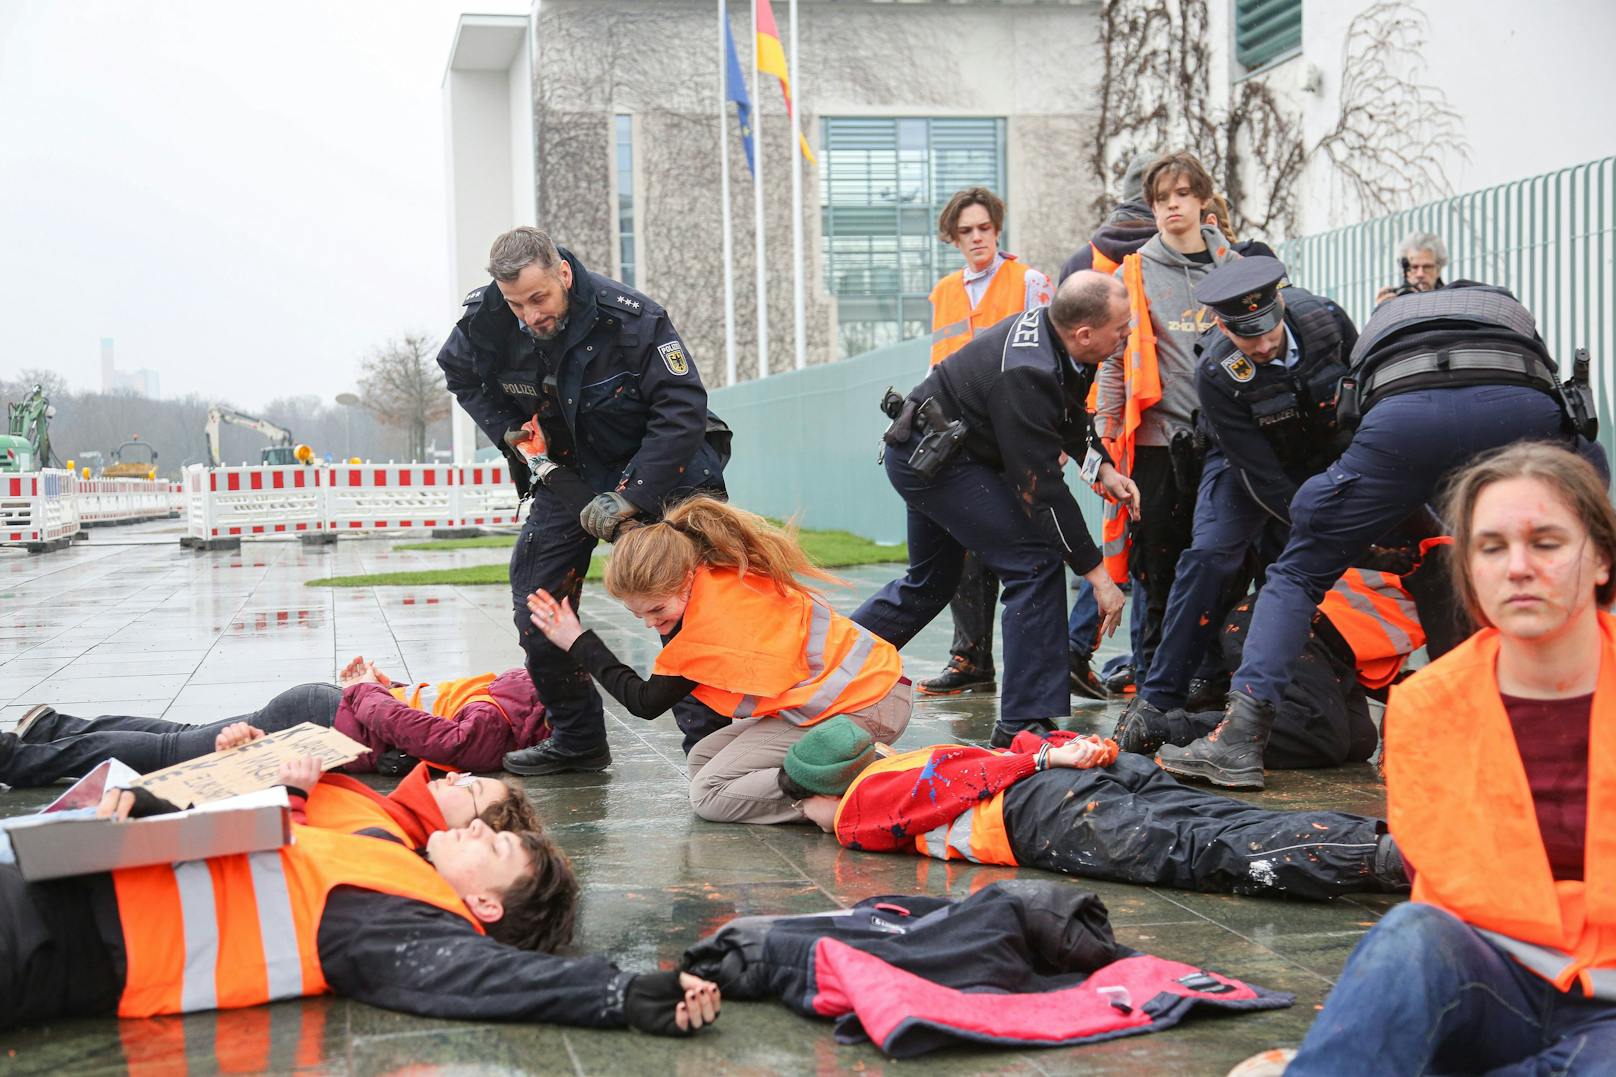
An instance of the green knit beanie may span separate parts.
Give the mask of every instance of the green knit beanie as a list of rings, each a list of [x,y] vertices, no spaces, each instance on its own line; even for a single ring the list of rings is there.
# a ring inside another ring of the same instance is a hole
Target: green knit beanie
[[[839,715],[815,725],[789,749],[784,759],[783,768],[790,779],[802,788],[818,795],[839,796],[844,793],[856,776],[877,759],[873,736],[844,715]]]

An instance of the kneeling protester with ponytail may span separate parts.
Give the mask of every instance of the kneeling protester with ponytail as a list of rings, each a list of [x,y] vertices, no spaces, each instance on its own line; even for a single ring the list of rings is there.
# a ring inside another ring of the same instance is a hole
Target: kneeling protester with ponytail
[[[895,647],[832,610],[820,593],[802,584],[801,578],[840,584],[839,580],[813,566],[792,535],[760,517],[702,495],[676,506],[659,522],[635,529],[619,539],[604,571],[607,591],[666,640],[648,680],[623,664],[593,632],[583,630],[572,607],[539,590],[528,599],[534,625],[553,643],[566,651],[630,713],[652,720],[689,694],[733,722],[697,742],[689,751],[690,798],[697,815],[712,821],[766,824],[803,821],[804,816],[777,784],[786,751],[816,723],[844,714],[879,742],[892,744],[909,724],[913,696]]]

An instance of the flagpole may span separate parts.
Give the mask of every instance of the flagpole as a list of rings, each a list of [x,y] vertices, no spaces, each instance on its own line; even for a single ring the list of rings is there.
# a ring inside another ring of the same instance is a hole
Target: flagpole
[[[737,362],[735,346],[735,305],[733,271],[733,242],[731,212],[730,174],[727,129],[728,102],[726,88],[728,65],[726,41],[726,0],[717,0],[717,25],[720,72],[718,83],[718,137],[720,153],[724,311],[725,385],[734,385],[738,379]]]
[[[756,307],[758,377],[763,378],[769,375],[769,353],[764,208],[762,177],[764,161],[764,140],[762,134],[762,101],[759,94],[758,0],[751,0],[752,14],[752,50],[754,59],[751,90],[753,106],[753,144],[754,148],[753,175],[755,215]]]
[[[795,345],[795,367],[800,370],[806,366],[806,313],[804,255],[802,169],[800,113],[803,99],[801,87],[802,69],[798,61],[798,0],[790,0],[789,18],[791,39],[789,69],[794,80],[791,111],[792,202],[793,282]]]

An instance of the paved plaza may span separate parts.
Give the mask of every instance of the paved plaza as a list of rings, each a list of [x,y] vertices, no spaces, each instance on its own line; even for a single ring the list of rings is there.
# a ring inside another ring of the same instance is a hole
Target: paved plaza
[[[136,714],[198,723],[252,710],[284,687],[330,679],[349,657],[363,653],[396,679],[434,680],[521,663],[504,587],[312,588],[305,581],[330,576],[502,561],[502,551],[405,552],[393,541],[343,539],[334,546],[305,547],[294,541],[248,543],[238,552],[197,553],[178,547],[178,527],[167,523],[92,530],[88,541],[47,556],[0,548],[0,728],[10,729],[28,706],[43,701],[76,715]],[[690,813],[679,733],[669,717],[646,723],[606,700],[614,767],[605,773],[524,780],[548,826],[572,857],[584,887],[577,948],[606,953],[630,971],[672,965],[686,945],[736,915],[821,911],[887,893],[965,894],[1018,871],[845,851],[814,828],[710,825]],[[716,1029],[685,1042],[630,1033],[424,1020],[327,997],[251,1010],[147,1021],[79,1020],[0,1034],[0,1073],[28,1074],[276,1072],[373,1074],[616,1073],[881,1073],[902,1070],[868,1045],[838,1046],[827,1023],[809,1022],[775,1004],[727,1003]],[[1073,881],[1102,895],[1120,942],[1297,995],[1292,1009],[1194,1020],[1174,1030],[1082,1048],[1025,1051],[949,1050],[919,1062],[926,1073],[1217,1074],[1257,1049],[1299,1041],[1354,944],[1392,901],[1370,896],[1317,904]],[[1370,766],[1273,774],[1260,801],[1271,806],[1381,814],[1384,794]],[[921,701],[901,746],[986,739],[995,716],[994,699]],[[628,663],[647,670],[658,641],[597,587],[585,595],[584,618]],[[947,658],[949,625],[946,613],[904,651],[906,673],[916,679],[934,674]],[[847,573],[854,586],[832,597],[846,611],[899,569],[878,565]],[[1078,707],[1071,728],[1108,733],[1117,704]],[[0,793],[0,815],[28,812],[53,797],[49,790]]]

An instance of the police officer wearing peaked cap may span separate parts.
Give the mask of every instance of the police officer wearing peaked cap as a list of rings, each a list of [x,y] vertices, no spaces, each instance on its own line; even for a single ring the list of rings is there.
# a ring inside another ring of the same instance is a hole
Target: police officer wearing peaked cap
[[[585,268],[579,259],[537,228],[519,227],[500,236],[492,245],[489,270],[495,281],[468,294],[464,313],[437,356],[451,392],[508,460],[518,492],[533,499],[509,566],[514,615],[528,670],[553,725],[551,738],[505,758],[506,769],[525,775],[604,769],[610,762],[601,700],[585,672],[533,628],[525,598],[539,588],[576,603],[597,541],[612,541],[623,527],[658,517],[664,506],[700,490],[722,494],[729,432],[708,410],[706,393],[693,360],[664,309],[644,294]],[[522,424],[537,415],[550,459],[579,475],[596,496],[581,510],[543,485],[529,482],[526,463],[513,447]],[[691,698],[675,707],[676,719],[686,735],[686,748],[725,721]]]
[[[1210,442],[1200,480],[1191,545],[1179,559],[1158,650],[1112,734],[1124,751],[1153,753],[1170,733],[1165,713],[1185,705],[1189,683],[1226,612],[1227,593],[1253,548],[1272,557],[1283,545],[1290,523],[1290,501],[1301,483],[1324,469],[1339,451],[1334,409],[1335,390],[1357,336],[1356,328],[1336,304],[1296,287],[1280,288],[1288,270],[1276,257],[1252,256],[1217,268],[1196,287],[1193,297],[1213,310],[1219,331],[1204,338],[1196,374],[1200,431]]]
[[[1301,485],[1291,502],[1291,531],[1257,598],[1241,664],[1233,677],[1223,720],[1212,733],[1182,748],[1164,744],[1155,758],[1169,773],[1238,788],[1263,788],[1262,755],[1273,726],[1275,710],[1306,640],[1315,608],[1342,573],[1424,507],[1447,475],[1491,449],[1526,439],[1551,440],[1581,452],[1609,475],[1603,452],[1582,434],[1580,422],[1530,314],[1506,289],[1458,280],[1445,289],[1393,298],[1378,306],[1355,343],[1337,403],[1337,421],[1347,425],[1362,416],[1343,455]]]
[[[1127,336],[1127,293],[1118,280],[1085,270],[1064,281],[1050,306],[1014,314],[991,326],[936,366],[911,393],[884,438],[887,476],[908,507],[908,574],[886,585],[851,614],[853,620],[900,648],[937,616],[958,587],[966,549],[976,553],[1003,584],[1003,689],[993,743],[1003,747],[1022,729],[1046,733],[1070,713],[1063,562],[1094,585],[1104,631],[1114,630],[1124,604],[1062,473],[1062,453],[1080,462],[1091,456],[1093,479],[1137,514],[1138,488],[1112,465],[1091,429],[1085,403],[1097,363],[1120,350]]]

